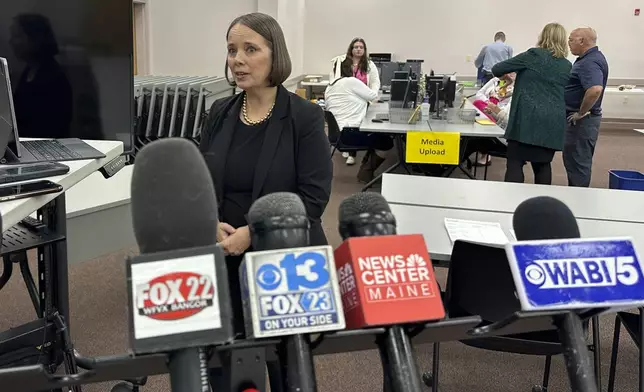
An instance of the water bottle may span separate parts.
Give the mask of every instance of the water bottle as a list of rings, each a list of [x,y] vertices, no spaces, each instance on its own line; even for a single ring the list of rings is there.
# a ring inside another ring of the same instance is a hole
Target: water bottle
[[[429,119],[430,114],[430,110],[429,97],[426,93],[424,96],[423,102],[421,104],[421,118],[424,119]]]

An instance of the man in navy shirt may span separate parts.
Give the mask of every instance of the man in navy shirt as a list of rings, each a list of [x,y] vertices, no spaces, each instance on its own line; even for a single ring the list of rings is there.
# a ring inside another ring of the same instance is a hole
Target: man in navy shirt
[[[596,45],[597,36],[594,30],[590,28],[581,28],[572,31],[569,38],[569,46],[572,54],[578,56],[572,68],[570,79],[565,91],[565,99],[568,125],[566,131],[563,159],[567,174],[569,186],[589,187],[591,178],[592,160],[598,136],[602,115],[601,104],[608,78],[609,68],[605,57]]]

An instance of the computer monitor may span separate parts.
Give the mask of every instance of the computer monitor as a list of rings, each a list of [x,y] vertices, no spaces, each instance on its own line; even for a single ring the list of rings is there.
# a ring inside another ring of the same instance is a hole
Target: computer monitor
[[[391,79],[390,97],[390,101],[400,101],[400,102],[404,101],[406,88],[408,80],[406,79]]]
[[[78,138],[90,140],[114,140],[123,142],[123,148],[126,153],[133,151],[134,103],[133,64],[134,45],[133,36],[133,13],[132,0],[32,0],[28,1],[4,1],[0,21],[0,56],[8,60],[12,85],[16,120],[20,137],[49,138]]]
[[[426,91],[429,97],[430,107],[430,112],[437,112],[441,106],[452,107],[455,99],[456,91],[456,81],[451,79],[451,75],[437,75],[433,76],[426,76]]]
[[[453,80],[449,77],[448,80],[444,82],[443,88],[444,90],[444,101],[448,107],[454,107],[454,102],[456,98],[456,92],[457,84],[456,80]]]
[[[381,63],[375,63],[379,71],[381,84],[383,91],[388,91],[391,84],[391,79],[407,79],[408,75],[399,74],[396,78],[395,73],[401,70],[404,63],[396,62],[383,62]]]
[[[377,64],[378,69],[379,67],[380,80],[383,91],[388,91],[391,84],[391,82],[394,77],[394,72],[399,69],[397,63],[387,62]]]
[[[410,74],[411,73],[407,70],[402,70],[400,71],[395,71],[394,74],[394,79],[405,79],[409,78]]]
[[[408,78],[406,79],[393,79],[391,83],[390,102],[395,102],[402,103],[401,108],[411,108],[415,107],[418,93],[418,80]]]
[[[402,67],[402,70],[408,70],[412,76],[413,77],[418,77],[421,75],[422,71],[421,72],[422,64],[423,60],[407,60]]]
[[[391,62],[392,57],[392,53],[371,53],[369,57],[374,63],[383,62]]]

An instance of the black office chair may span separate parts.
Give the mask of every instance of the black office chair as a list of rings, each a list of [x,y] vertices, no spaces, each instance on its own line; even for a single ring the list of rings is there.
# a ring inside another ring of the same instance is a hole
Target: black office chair
[[[475,155],[474,168],[474,175],[476,178],[477,172],[477,167],[475,164],[479,158],[479,154],[486,154],[492,157],[507,159],[507,146],[497,138],[492,139],[485,139],[481,141],[483,142],[478,144],[478,148]],[[483,180],[487,180],[489,164],[484,167],[484,173]]]
[[[502,320],[517,311],[521,310],[520,304],[515,294],[515,286],[504,248],[499,248],[460,241],[454,243],[444,301],[448,317],[456,317],[480,315],[487,325]],[[527,355],[537,355],[546,357],[542,384],[533,387],[532,392],[547,391],[550,372],[551,356],[564,353],[557,330],[549,330],[522,334],[472,339],[461,341],[467,345],[473,347],[489,350]],[[440,345],[435,343],[433,349],[433,366],[432,373],[423,374],[423,380],[434,392],[438,390],[439,351]],[[587,332],[588,322],[584,322],[584,328]]]
[[[328,129],[328,138],[331,145],[333,147],[331,155],[332,158],[336,150],[342,152],[349,152],[368,151],[370,147],[361,145],[350,145],[343,143],[342,136],[344,132],[360,130],[359,128],[351,127],[346,127],[341,130],[338,125],[333,113],[325,110],[325,118]]]
[[[608,385],[608,392],[613,392],[614,388],[615,380],[617,359],[621,326],[623,324],[630,337],[641,352],[642,348],[641,333],[642,322],[644,319],[644,308],[639,308],[639,315],[637,314],[626,312],[618,312],[616,316],[610,367]],[[644,392],[640,387],[638,392]]]

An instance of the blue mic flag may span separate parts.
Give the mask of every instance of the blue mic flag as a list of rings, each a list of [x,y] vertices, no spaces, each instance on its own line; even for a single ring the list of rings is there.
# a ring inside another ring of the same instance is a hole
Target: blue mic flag
[[[523,310],[531,311],[540,310],[561,310],[632,306],[636,307],[644,304],[644,269],[635,249],[632,240],[628,238],[606,238],[602,239],[574,239],[529,241],[506,244],[506,250],[516,286],[518,296]]]

